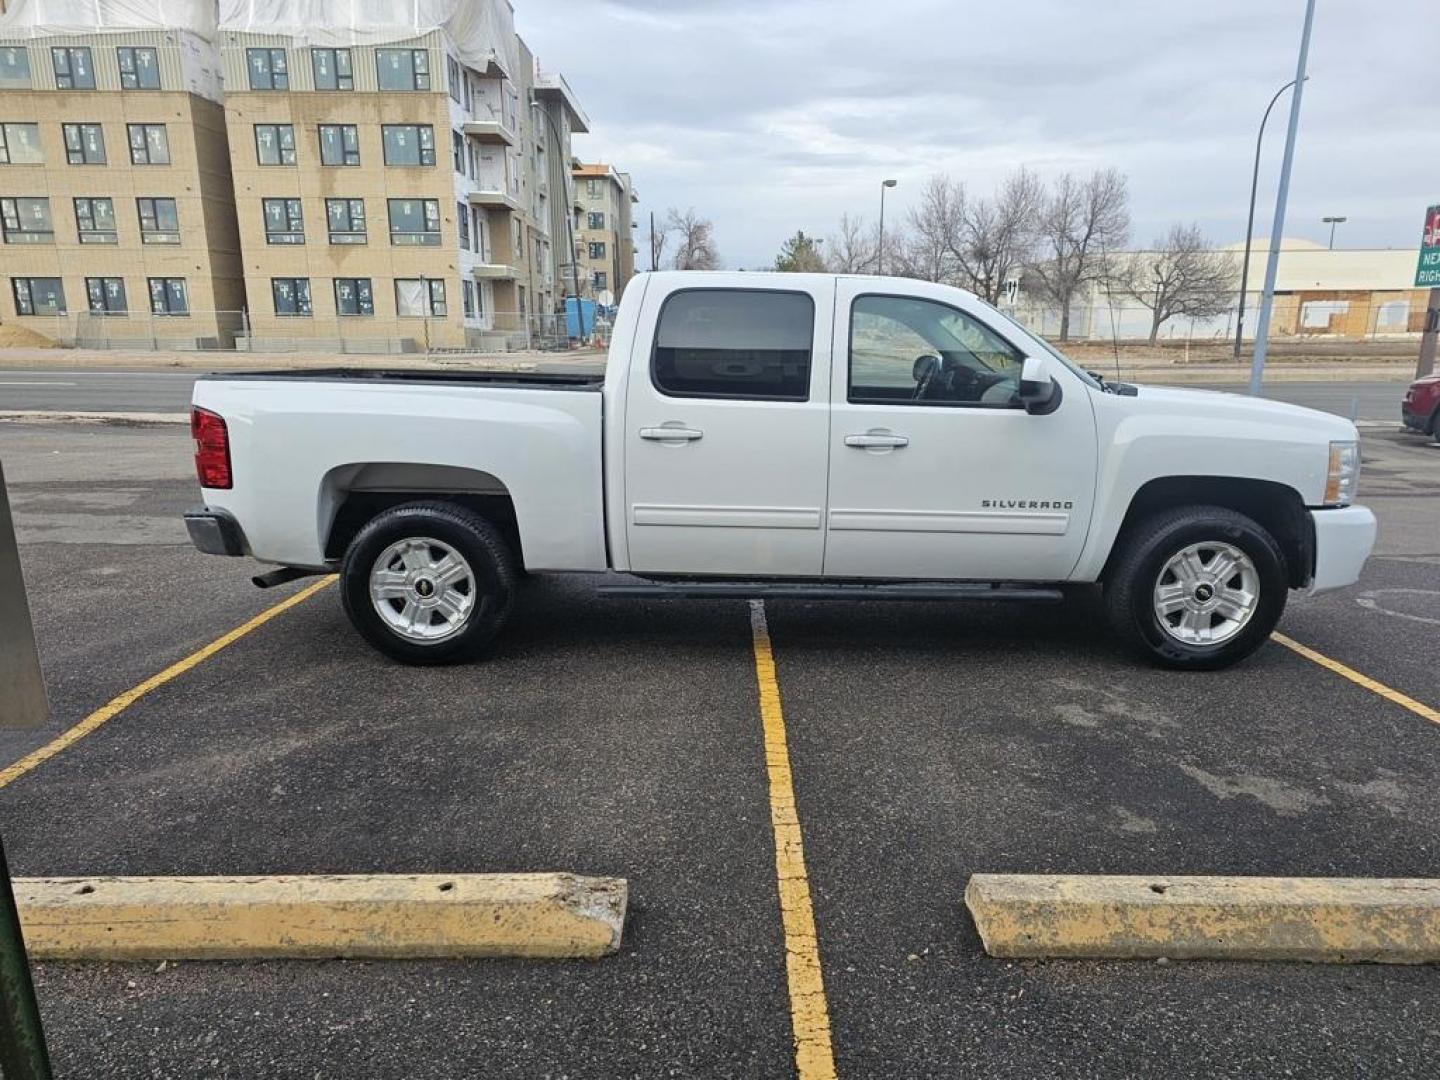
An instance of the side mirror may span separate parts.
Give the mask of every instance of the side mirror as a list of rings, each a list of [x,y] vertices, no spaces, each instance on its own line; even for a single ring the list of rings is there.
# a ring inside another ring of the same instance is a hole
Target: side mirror
[[[932,354],[923,354],[914,361],[912,368],[912,377],[914,382],[918,384],[924,383],[939,373],[942,363],[940,358]]]
[[[1017,395],[1025,410],[1032,415],[1046,415],[1058,408],[1062,397],[1061,386],[1050,373],[1050,364],[1045,358],[1031,356],[1024,359]]]

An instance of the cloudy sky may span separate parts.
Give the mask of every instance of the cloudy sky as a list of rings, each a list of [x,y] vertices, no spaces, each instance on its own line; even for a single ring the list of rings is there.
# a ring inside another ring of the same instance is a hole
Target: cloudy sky
[[[576,139],[577,153],[630,170],[646,211],[692,206],[713,221],[726,266],[763,267],[796,228],[826,236],[844,211],[876,217],[880,179],[898,178],[886,215],[903,211],[930,174],[945,171],[982,192],[1021,163],[1047,175],[1113,165],[1130,176],[1135,242],[1147,243],[1177,220],[1198,221],[1217,244],[1243,238],[1256,126],[1273,92],[1294,76],[1304,0],[630,0],[515,0],[517,27],[547,68],[564,72],[592,119],[592,134]],[[1440,5],[1434,0],[1319,0],[1286,234],[1325,241],[1324,214],[1346,215],[1336,246],[1416,247],[1425,206],[1440,201]],[[1268,235],[1289,99],[1277,106],[1268,129],[1256,233]]]

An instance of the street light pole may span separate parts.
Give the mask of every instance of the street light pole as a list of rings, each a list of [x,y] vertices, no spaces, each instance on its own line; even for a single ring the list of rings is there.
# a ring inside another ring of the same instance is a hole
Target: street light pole
[[[898,184],[896,179],[884,179],[881,184],[879,224],[877,250],[877,273],[884,275],[884,227],[885,193],[887,188],[893,188]]]
[[[1253,236],[1253,230],[1262,144],[1267,122],[1273,108],[1283,94],[1296,84],[1293,79],[1280,88],[1271,99],[1264,113],[1257,137],[1247,224],[1234,349],[1234,358],[1237,363],[1241,355],[1244,319],[1248,288],[1248,276]]]
[[[1349,219],[1345,216],[1326,216],[1322,218],[1322,223],[1330,224],[1330,233],[1329,237],[1328,250],[1333,250],[1336,225],[1340,223],[1344,223]]]
[[[1251,396],[1259,396],[1262,383],[1281,244],[1285,222],[1285,214],[1297,135],[1316,0],[1307,0],[1285,147],[1271,233],[1265,281],[1258,321],[1248,390]]]

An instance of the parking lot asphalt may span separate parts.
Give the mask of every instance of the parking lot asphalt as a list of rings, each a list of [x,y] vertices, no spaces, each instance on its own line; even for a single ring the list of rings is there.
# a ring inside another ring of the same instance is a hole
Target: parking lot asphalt
[[[38,990],[59,1075],[191,1077],[793,1076],[785,968],[748,605],[601,599],[591,577],[529,578],[515,624],[488,662],[450,669],[406,669],[386,662],[352,635],[329,588],[142,699],[92,734],[0,790],[0,827],[16,874],[171,874],[564,869],[627,876],[632,904],[621,954],[600,962],[40,964]],[[1440,972],[1430,968],[994,961],[984,955],[960,900],[969,873],[987,871],[1438,876],[1440,728],[1275,644],[1229,673],[1180,675],[1138,666],[1098,629],[1093,595],[1052,607],[768,603],[839,1076],[1433,1076],[1440,1068]],[[3,733],[0,763],[9,763],[126,689],[296,590],[253,590],[249,564],[194,554],[175,515],[195,498],[184,429],[0,425],[0,439],[56,718],[46,733]],[[1434,707],[1440,700],[1433,663],[1440,641],[1440,453],[1415,436],[1367,429],[1362,497],[1382,518],[1381,546],[1355,591],[1292,601],[1284,633]]]

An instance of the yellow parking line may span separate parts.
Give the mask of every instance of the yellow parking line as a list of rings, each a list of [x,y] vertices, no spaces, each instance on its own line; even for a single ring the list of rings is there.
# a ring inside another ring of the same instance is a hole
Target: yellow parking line
[[[763,601],[751,601],[752,635],[762,721],[778,886],[786,951],[787,976],[796,1067],[799,1080],[833,1080],[836,1076],[828,1012],[812,903],[804,857],[802,837],[794,790],[783,714]]]
[[[335,578],[331,576],[309,586],[266,610],[181,660],[117,696],[48,743],[0,771],[0,787],[6,786],[108,722],[146,694],[168,683],[284,612],[296,606],[334,582]]]
[[[1273,639],[1290,650],[1430,722],[1440,724],[1440,712],[1402,693],[1279,633],[1272,633]]]

